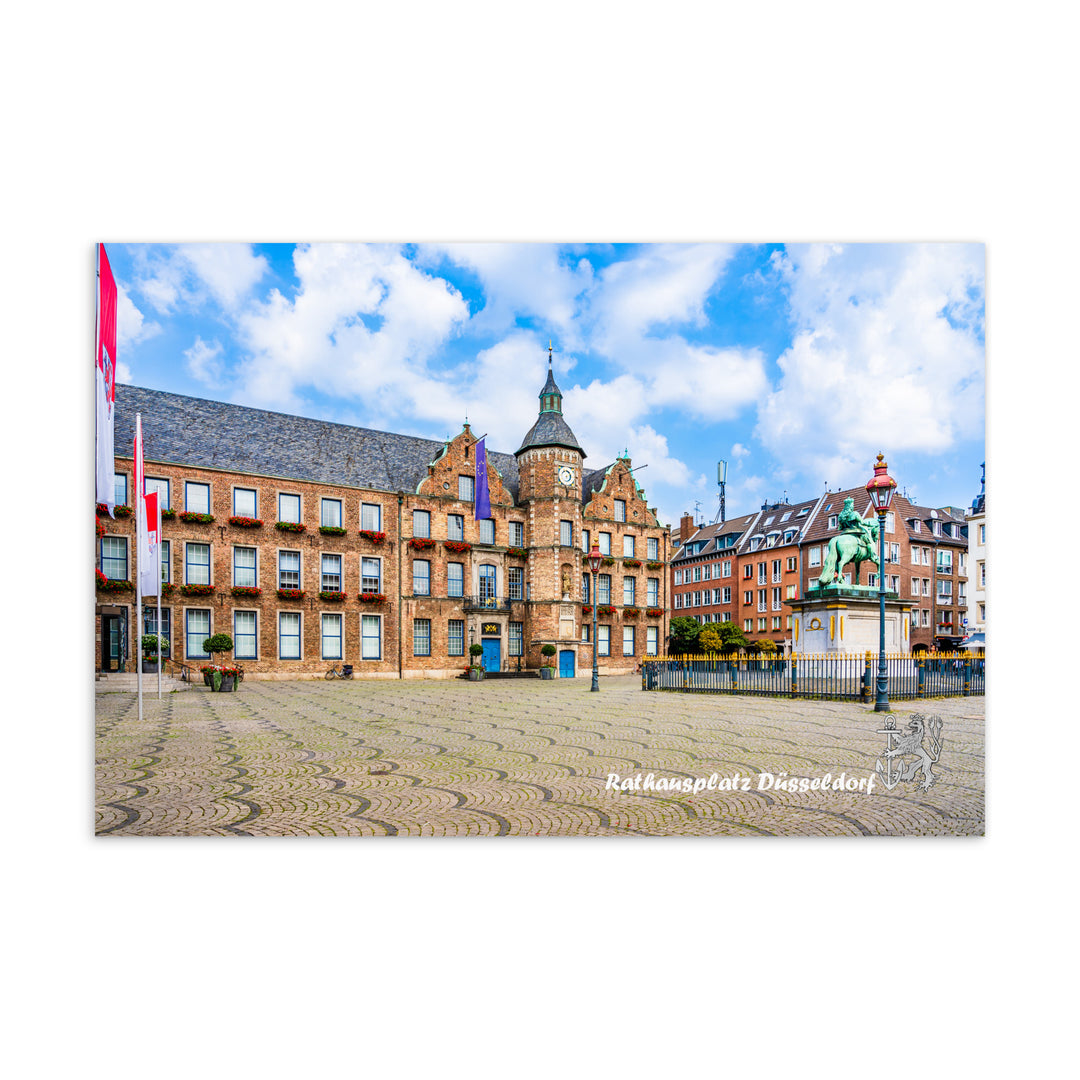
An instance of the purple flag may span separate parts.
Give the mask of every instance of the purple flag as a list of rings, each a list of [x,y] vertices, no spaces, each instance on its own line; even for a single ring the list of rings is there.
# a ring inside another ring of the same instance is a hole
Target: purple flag
[[[475,485],[475,520],[487,519],[491,517],[491,512],[486,458],[485,439],[480,439],[475,446],[475,460],[476,464]]]

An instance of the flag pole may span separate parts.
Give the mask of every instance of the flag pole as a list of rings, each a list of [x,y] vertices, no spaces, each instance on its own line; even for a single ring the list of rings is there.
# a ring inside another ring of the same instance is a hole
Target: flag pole
[[[141,436],[141,414],[136,413],[136,434],[135,439],[136,447],[134,475],[135,491],[136,541],[137,557],[141,559],[142,551],[141,535],[145,528],[144,522],[145,510],[142,487],[141,472],[142,441]],[[138,719],[141,725],[143,718],[143,691],[141,653],[142,627],[142,594],[141,581],[142,567],[137,565],[136,580],[137,608],[137,631],[136,650],[138,706]]]
[[[157,692],[158,700],[161,701],[162,681],[162,669],[164,661],[162,653],[161,592],[162,591],[160,562],[161,542],[161,502],[160,493],[156,502],[157,510],[156,533],[158,538],[157,573],[157,593],[156,602],[157,616],[156,620],[157,642]]]

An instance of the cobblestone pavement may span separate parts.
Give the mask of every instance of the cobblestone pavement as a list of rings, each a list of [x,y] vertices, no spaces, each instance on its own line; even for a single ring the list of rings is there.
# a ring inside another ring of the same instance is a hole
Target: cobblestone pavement
[[[245,682],[235,694],[214,694],[199,686],[184,694],[146,695],[141,726],[133,693],[99,693],[96,698],[96,832],[100,835],[356,835],[705,836],[718,835],[984,835],[984,698],[963,698],[897,703],[894,718],[904,728],[913,713],[943,717],[943,745],[934,786],[924,793],[913,782],[871,791],[759,789],[762,773],[781,778],[869,778],[885,746],[881,716],[858,704],[640,691],[640,678],[603,678],[599,695],[590,693],[589,680],[373,681]],[[643,778],[637,792],[608,789],[608,774]],[[669,790],[669,783],[708,779],[716,774],[716,790]],[[666,785],[645,788],[649,774]]]

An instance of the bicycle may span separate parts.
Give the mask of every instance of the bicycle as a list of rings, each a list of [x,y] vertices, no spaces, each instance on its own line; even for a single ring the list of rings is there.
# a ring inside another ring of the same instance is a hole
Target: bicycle
[[[338,668],[332,667],[325,675],[325,680],[332,680],[336,678],[349,680],[353,679],[353,665],[344,664],[339,672]]]

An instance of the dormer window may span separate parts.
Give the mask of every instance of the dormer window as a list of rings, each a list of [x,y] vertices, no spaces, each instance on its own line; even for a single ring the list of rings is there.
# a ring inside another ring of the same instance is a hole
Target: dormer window
[[[838,526],[838,515],[829,515],[827,524],[829,529],[836,529]]]
[[[797,516],[804,516],[808,514],[810,510],[810,507],[804,507],[799,510]]]
[[[782,515],[781,520],[781,524],[789,520],[792,512],[788,511]]]

